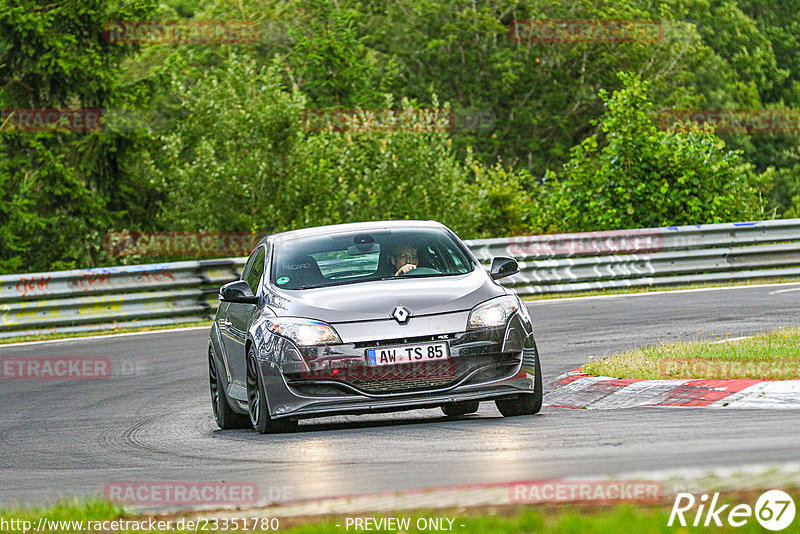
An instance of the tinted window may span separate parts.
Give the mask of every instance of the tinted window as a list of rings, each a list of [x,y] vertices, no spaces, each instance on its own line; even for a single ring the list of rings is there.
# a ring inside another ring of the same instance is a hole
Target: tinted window
[[[256,252],[254,262],[250,271],[247,277],[247,282],[254,294],[257,294],[259,283],[264,270],[265,251],[265,247],[259,247],[258,251]]]
[[[374,252],[364,254],[350,255],[348,251],[342,250],[315,253],[310,255],[317,263],[323,276],[329,278],[347,276],[349,272],[352,276],[373,274],[377,270],[380,257],[380,246],[376,245]]]
[[[246,281],[249,274],[253,266],[258,250],[254,250],[251,254],[242,270],[241,279]]]
[[[343,233],[294,239],[276,243],[272,269],[272,283],[284,289],[303,289],[378,280],[386,278],[457,275],[472,271],[473,265],[456,242],[446,231],[438,229],[420,229],[416,230],[389,230]]]

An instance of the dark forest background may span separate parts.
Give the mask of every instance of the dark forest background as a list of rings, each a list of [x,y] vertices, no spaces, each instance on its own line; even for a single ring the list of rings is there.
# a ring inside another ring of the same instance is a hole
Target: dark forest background
[[[129,0],[0,0],[0,109],[61,108],[105,109],[105,128],[87,133],[0,130],[0,273],[43,271],[149,261],[153,258],[109,256],[103,249],[103,238],[109,231],[204,231],[270,233],[304,226],[376,219],[409,218],[437,219],[467,238],[800,217],[800,158],[797,134],[718,134],[707,128],[661,129],[658,116],[666,108],[800,110],[800,5],[782,0],[625,0],[602,1],[502,0],[247,0]],[[104,39],[104,29],[115,20],[249,20],[258,26],[258,40],[244,44],[118,44]],[[510,23],[529,19],[653,20],[662,25],[662,36],[650,42],[525,43],[509,38]],[[418,131],[402,128],[316,129],[304,127],[304,109],[448,109],[448,128]]]

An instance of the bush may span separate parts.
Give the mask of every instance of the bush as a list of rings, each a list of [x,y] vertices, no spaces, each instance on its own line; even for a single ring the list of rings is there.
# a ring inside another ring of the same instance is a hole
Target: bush
[[[620,73],[624,87],[609,97],[605,91],[600,92],[607,110],[600,121],[602,135],[592,135],[571,150],[571,158],[560,173],[548,172],[549,197],[541,202],[550,209],[546,224],[551,229],[574,231],[599,230],[739,221],[761,216],[761,201],[756,188],[771,177],[771,170],[757,176],[750,164],[744,162],[737,151],[725,150],[725,143],[710,131],[691,127],[681,131],[660,131],[652,121],[653,106],[647,96],[648,84],[634,74]]]

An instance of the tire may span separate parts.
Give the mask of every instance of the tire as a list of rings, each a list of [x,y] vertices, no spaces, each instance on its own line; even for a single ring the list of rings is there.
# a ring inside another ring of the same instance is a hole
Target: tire
[[[499,399],[495,401],[497,408],[504,417],[509,417],[538,414],[541,409],[543,400],[542,381],[541,367],[538,352],[534,343],[535,361],[535,367],[534,390],[532,393],[520,393],[516,398],[508,399]]]
[[[247,360],[247,390],[249,414],[249,420],[255,430],[262,434],[293,432],[298,426],[298,422],[287,419],[274,419],[270,417],[266,399],[265,389],[252,346],[248,349]]]
[[[457,417],[477,412],[479,408],[479,401],[465,401],[461,402],[458,402],[446,404],[441,407],[444,414],[448,417]]]
[[[209,347],[209,379],[213,413],[217,426],[223,430],[252,428],[249,416],[237,413],[231,408],[217,368],[216,360],[213,355],[211,347]]]

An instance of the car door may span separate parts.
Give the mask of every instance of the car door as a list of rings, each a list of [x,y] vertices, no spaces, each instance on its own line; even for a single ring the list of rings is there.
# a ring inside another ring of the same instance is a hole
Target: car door
[[[227,307],[227,336],[225,336],[226,350],[228,354],[232,381],[236,386],[246,387],[246,359],[245,348],[249,327],[254,316],[257,312],[258,306],[254,304],[236,303],[231,302]],[[246,281],[254,295],[260,295],[261,289],[261,279],[264,271],[265,257],[265,245],[257,248],[250,257],[242,273],[242,280]]]

